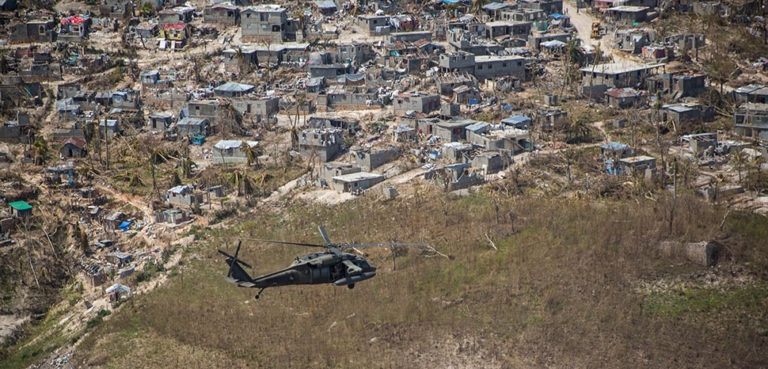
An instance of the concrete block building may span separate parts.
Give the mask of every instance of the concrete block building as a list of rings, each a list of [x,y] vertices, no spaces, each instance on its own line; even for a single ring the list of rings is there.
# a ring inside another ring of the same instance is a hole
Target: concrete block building
[[[300,134],[299,141],[299,148],[301,155],[309,158],[316,157],[323,162],[331,161],[341,152],[343,140],[342,131],[337,129],[309,129],[304,131]]]

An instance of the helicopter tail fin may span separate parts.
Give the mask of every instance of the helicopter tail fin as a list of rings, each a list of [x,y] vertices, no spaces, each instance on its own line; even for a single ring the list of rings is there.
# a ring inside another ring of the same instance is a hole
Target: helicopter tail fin
[[[226,278],[229,282],[234,283],[240,285],[238,286],[250,287],[252,280],[251,276],[242,268],[238,259],[227,258],[226,262],[230,265],[230,268]]]
[[[230,267],[226,278],[229,282],[237,284],[244,287],[251,287],[253,284],[252,279],[242,267],[243,266],[250,268],[252,266],[237,258],[240,248],[240,242],[239,242],[234,256],[227,253],[221,250],[218,250],[219,253],[227,257],[226,262]]]

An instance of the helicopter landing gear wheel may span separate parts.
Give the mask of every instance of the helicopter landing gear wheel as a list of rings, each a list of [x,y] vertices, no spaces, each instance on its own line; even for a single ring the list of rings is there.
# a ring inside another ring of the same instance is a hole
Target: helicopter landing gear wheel
[[[353,282],[352,284],[348,284],[347,287],[348,289],[352,289],[356,286],[355,285]]]
[[[262,290],[261,288],[255,297],[254,295],[254,299],[257,300],[261,297],[260,296],[264,290],[266,288],[262,288]]]

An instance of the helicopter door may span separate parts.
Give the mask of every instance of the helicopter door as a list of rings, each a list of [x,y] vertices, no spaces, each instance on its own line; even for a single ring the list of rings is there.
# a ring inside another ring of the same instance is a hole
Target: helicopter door
[[[311,269],[312,273],[312,282],[317,283],[323,283],[331,281],[331,274],[330,267],[327,266],[323,267],[317,267]]]

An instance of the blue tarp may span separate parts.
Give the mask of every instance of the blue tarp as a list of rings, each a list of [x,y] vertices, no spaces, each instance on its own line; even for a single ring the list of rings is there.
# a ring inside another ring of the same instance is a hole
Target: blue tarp
[[[555,19],[560,19],[565,18],[567,17],[561,14],[555,13],[554,13],[549,16]]]
[[[458,3],[462,0],[441,0],[443,3],[452,4]]]
[[[127,221],[125,221],[121,223],[118,228],[123,230],[127,230],[129,226],[130,228],[131,222]]]

